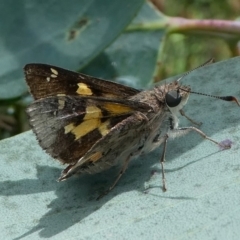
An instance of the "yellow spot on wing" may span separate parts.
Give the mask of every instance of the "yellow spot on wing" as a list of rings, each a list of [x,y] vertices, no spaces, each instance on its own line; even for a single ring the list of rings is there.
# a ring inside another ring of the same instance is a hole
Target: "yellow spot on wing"
[[[133,109],[127,106],[124,106],[119,104],[105,103],[103,107],[108,111],[114,115],[123,114],[133,112]]]
[[[72,131],[72,129],[76,128],[75,127],[73,123],[70,124],[64,127],[65,131],[65,135],[66,134]]]
[[[102,152],[98,152],[94,153],[94,154],[90,156],[89,160],[93,162],[98,161],[102,156]]]
[[[65,127],[65,134],[69,133],[70,132],[75,135],[75,140],[76,140],[84,136],[95,129],[98,129],[99,126],[101,126],[101,122],[102,114],[101,109],[95,106],[88,106],[86,109],[86,113],[83,119],[83,122],[76,126],[72,123],[66,126]],[[102,130],[105,134],[104,126]]]
[[[99,107],[93,106],[88,106],[86,109],[86,113],[84,119],[85,120],[96,118],[98,118],[98,119],[102,117],[102,114],[101,109],[97,108]]]
[[[77,86],[78,84],[78,88],[76,92],[81,95],[92,95],[93,94],[91,90],[86,84],[82,83],[78,83]]]
[[[59,110],[62,110],[64,108],[65,104],[65,100],[63,99],[59,99],[58,102],[59,106],[58,107]]]
[[[108,134],[110,130],[108,126],[109,126],[110,121],[108,120],[106,121],[99,126],[98,129],[100,132],[102,136],[104,136]]]
[[[67,96],[64,94],[57,94],[57,96],[62,97],[58,99],[58,105],[59,103],[58,109],[61,110],[64,108],[65,104],[65,100],[64,96]]]
[[[73,129],[71,131],[75,136],[75,140],[76,140],[84,136],[95,129],[98,128],[99,124],[100,124],[100,120],[98,119],[89,119],[91,120],[87,120],[83,122],[77,126]]]

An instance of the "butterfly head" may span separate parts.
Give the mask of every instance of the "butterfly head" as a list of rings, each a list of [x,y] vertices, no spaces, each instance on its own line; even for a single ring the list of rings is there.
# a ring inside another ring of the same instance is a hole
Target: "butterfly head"
[[[180,111],[184,106],[187,103],[190,93],[191,90],[189,86],[180,86],[178,82],[176,81],[170,84],[169,83],[167,90],[165,94],[165,103],[171,112]]]

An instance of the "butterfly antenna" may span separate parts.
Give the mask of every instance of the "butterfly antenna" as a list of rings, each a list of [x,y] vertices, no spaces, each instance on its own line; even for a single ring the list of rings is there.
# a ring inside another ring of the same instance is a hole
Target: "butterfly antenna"
[[[240,104],[237,98],[233,96],[218,96],[207,94],[196,92],[192,91],[188,91],[184,89],[180,88],[178,89],[180,89],[187,92],[196,94],[210,97],[223,100],[225,101],[229,101],[236,102],[239,107],[240,105]]]
[[[178,83],[181,79],[195,70],[207,65],[213,63],[214,61],[214,59],[212,58],[210,59],[204,63],[197,67],[187,72],[179,78],[177,79]]]

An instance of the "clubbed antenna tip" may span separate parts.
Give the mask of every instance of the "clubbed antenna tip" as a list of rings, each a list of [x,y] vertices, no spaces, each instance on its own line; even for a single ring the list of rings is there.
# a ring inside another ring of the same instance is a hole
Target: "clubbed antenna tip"
[[[232,101],[237,103],[239,107],[240,105],[240,104],[237,98],[232,96],[227,96],[223,97],[218,97],[221,99],[227,101]]]

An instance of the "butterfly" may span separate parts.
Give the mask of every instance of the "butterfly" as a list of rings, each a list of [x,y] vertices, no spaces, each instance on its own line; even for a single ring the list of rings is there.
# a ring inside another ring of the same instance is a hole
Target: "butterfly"
[[[64,164],[69,165],[62,171],[59,181],[65,180],[73,175],[84,173],[94,174],[108,169],[116,165],[121,165],[121,169],[116,179],[103,195],[113,189],[127,168],[129,161],[133,158],[152,151],[163,144],[163,151],[160,161],[162,168],[163,191],[166,191],[164,165],[167,143],[168,139],[178,137],[193,131],[212,142],[221,146],[218,142],[210,138],[198,128],[193,126],[179,128],[179,115],[183,115],[195,125],[201,125],[185,115],[183,108],[187,103],[189,96],[192,92],[190,87],[181,85],[180,81],[186,74],[171,83],[158,85],[149,90],[139,90],[113,82],[74,72],[54,66],[33,63],[25,66],[24,70],[27,84],[34,100],[26,110],[29,117],[29,121],[41,147],[50,155]],[[239,105],[238,100],[233,96],[221,97],[207,95],[227,101],[234,101]],[[229,145],[224,145],[223,148],[229,148]],[[211,60],[201,66],[211,63]]]

